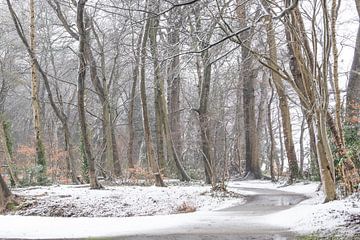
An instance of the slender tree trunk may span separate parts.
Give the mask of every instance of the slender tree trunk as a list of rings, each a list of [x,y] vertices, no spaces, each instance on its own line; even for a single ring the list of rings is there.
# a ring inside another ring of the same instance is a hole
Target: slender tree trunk
[[[148,113],[147,100],[146,91],[145,76],[146,54],[146,49],[151,23],[150,15],[148,13],[147,19],[145,23],[143,37],[142,35],[140,62],[141,66],[140,73],[140,91],[142,106],[144,133],[146,152],[147,161],[151,168],[155,178],[155,182],[156,186],[165,186],[160,172],[158,163],[155,159],[154,149],[151,134],[149,118]]]
[[[135,60],[132,79],[132,83],[130,97],[130,103],[128,115],[128,123],[129,139],[127,152],[128,162],[128,168],[134,168],[134,140],[135,136],[134,125],[134,109],[136,92],[136,88],[138,80],[139,70],[140,60],[141,42],[143,34],[143,29],[139,34],[135,52]]]
[[[113,111],[110,108],[110,116],[111,130],[111,134],[112,142],[111,140],[112,146],[112,150],[113,160],[114,164],[115,176],[120,177],[122,174],[122,168],[121,166],[119,154],[117,144],[116,135],[115,128],[116,130]]]
[[[213,160],[211,156],[210,135],[210,129],[208,111],[208,105],[210,89],[212,67],[210,61],[210,56],[208,50],[204,50],[201,55],[204,67],[202,80],[200,90],[200,105],[198,110],[200,123],[200,132],[201,138],[203,159],[205,167],[206,183],[211,184],[214,188],[216,184],[216,177],[214,165]],[[202,42],[202,49],[206,48],[209,44]]]
[[[42,135],[41,112],[40,102],[39,97],[39,84],[37,76],[37,70],[35,60],[35,50],[36,46],[35,37],[36,32],[35,25],[35,5],[34,0],[30,0],[30,49],[34,55],[31,58],[31,74],[32,82],[31,87],[33,116],[35,134],[36,156],[36,164],[39,168],[39,175],[37,176],[37,180],[38,184],[42,185],[46,183],[46,169],[45,150],[44,143]]]
[[[155,102],[157,121],[157,128],[158,136],[162,140],[157,142],[160,143],[157,148],[162,148],[166,147],[169,158],[174,161],[180,175],[182,181],[190,181],[190,178],[185,171],[178,157],[171,134],[169,124],[169,120],[167,112],[165,95],[164,88],[164,80],[161,75],[160,70],[160,65],[158,59],[158,50],[156,36],[157,38],[158,20],[159,19],[155,18],[150,22],[152,23],[150,28],[149,37],[152,57],[153,57],[154,72],[155,84]],[[161,151],[158,150],[158,153],[162,153],[161,157],[165,158],[165,154]],[[161,167],[161,160],[160,165]]]
[[[274,96],[274,90],[270,80],[269,83],[269,84],[271,88],[271,93],[270,98],[267,105],[267,112],[268,116],[267,117],[268,125],[268,129],[270,137],[270,147],[269,156],[270,168],[270,172],[271,180],[274,181],[275,181],[274,163],[275,147],[276,144],[275,139],[273,132],[272,119],[271,113],[272,111],[271,107]]]
[[[340,137],[341,143],[342,145],[346,145],[345,144],[343,136],[343,131],[341,117],[341,103],[340,94],[339,83],[338,62],[338,57],[339,55],[337,46],[336,27],[336,23],[338,15],[338,8],[337,4],[338,0],[332,0],[331,15],[331,39],[332,45],[333,67],[333,79],[334,83],[335,99],[335,117],[336,127]]]
[[[325,201],[330,201],[336,199],[335,184],[335,175],[333,157],[330,148],[326,130],[328,101],[327,75],[329,58],[331,47],[329,32],[328,14],[327,10],[326,1],[321,1],[321,8],[324,15],[323,18],[325,28],[322,41],[322,63],[319,71],[315,71],[314,67],[318,56],[314,55],[310,47],[306,34],[304,22],[297,6],[286,21],[285,31],[290,57],[290,69],[297,87],[296,89],[300,97],[302,105],[310,114],[314,114],[315,128],[317,140],[316,145],[322,183],[324,187]],[[320,91],[315,90],[320,88]]]
[[[293,139],[292,132],[292,128],[290,116],[290,112],[287,99],[286,97],[285,86],[280,76],[274,71],[271,71],[272,75],[272,79],[276,88],[279,99],[279,106],[281,114],[282,125],[285,143],[285,148],[287,156],[290,174],[288,182],[291,183],[299,176],[299,172],[296,154]],[[275,35],[272,18],[270,17],[267,24],[267,42],[270,56],[269,65],[274,68],[277,64],[278,59],[277,54],[277,49],[276,44]],[[268,7],[268,2],[262,1],[267,5],[264,5]]]
[[[75,162],[75,158],[73,152],[73,145],[71,142],[71,136],[69,128],[67,123],[67,119],[61,124],[63,124],[64,134],[65,150],[67,153],[66,159],[67,165],[67,174],[71,179],[73,184],[78,184],[80,183],[78,179],[77,178]]]
[[[79,0],[77,6],[77,25],[79,33],[79,59],[78,82],[78,109],[79,119],[81,131],[81,135],[84,142],[84,150],[85,156],[88,162],[89,168],[90,189],[98,189],[102,187],[99,183],[97,179],[95,165],[95,160],[91,152],[91,148],[87,126],[86,120],[85,109],[85,89],[86,67],[87,67],[85,58],[86,30],[88,26],[84,21],[84,10],[87,0]]]
[[[303,115],[305,115],[308,128],[309,137],[310,143],[309,142],[310,148],[310,160],[311,174],[313,177],[313,179],[320,179],[320,170],[318,160],[317,162],[318,156],[316,144],[316,137],[314,128],[313,123],[313,117],[310,115],[306,115],[306,113],[307,112],[303,111]]]
[[[179,44],[180,40],[180,30],[182,22],[181,8],[177,8],[172,11],[171,10],[168,20],[170,28],[168,35],[169,55],[174,57],[170,59],[167,71],[168,79],[167,77],[168,91],[168,99],[169,121],[170,126],[171,134],[176,152],[178,156],[182,153],[182,135],[180,119],[181,116],[180,111],[180,88],[181,84],[180,67],[180,48]]]
[[[278,115],[277,121],[279,138],[280,152],[280,161],[278,165],[278,177],[282,176],[283,174],[284,168],[285,156],[284,152],[283,133],[281,125],[281,122],[280,103],[277,107],[277,117]]]
[[[234,139],[235,137],[234,150],[234,155],[235,161],[238,166],[238,172],[241,173],[243,168],[242,163],[244,159],[245,141],[244,135],[245,135],[243,130],[245,121],[244,122],[244,117],[243,90],[243,79],[241,76],[241,67],[240,60],[238,57],[238,71],[239,75],[236,90],[236,104],[235,123],[234,130],[235,134]]]
[[[303,175],[304,167],[304,161],[305,157],[304,148],[304,137],[305,129],[306,119],[304,115],[303,118],[301,125],[299,141],[300,154],[299,159],[300,159],[300,163],[299,174],[302,175]]]

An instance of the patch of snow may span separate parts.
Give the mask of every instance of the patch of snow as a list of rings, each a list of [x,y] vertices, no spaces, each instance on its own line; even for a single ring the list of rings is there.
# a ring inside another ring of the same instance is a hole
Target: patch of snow
[[[265,216],[265,221],[277,226],[288,227],[301,234],[309,234],[316,233],[321,235],[332,234],[346,234],[346,236],[352,236],[356,234],[360,234],[360,222],[356,223],[351,222],[351,216],[360,216],[360,193],[357,193],[345,199],[332,201],[327,203],[323,203],[324,195],[321,191],[316,193],[312,193],[312,197],[302,202],[296,206],[287,210]]]
[[[283,229],[289,229],[300,234],[319,233],[332,233],[336,232],[345,236],[352,236],[360,233],[360,192],[348,198],[323,204],[324,194],[316,191],[318,183],[305,184],[301,183],[285,187],[266,181],[243,181],[227,183],[229,190],[247,195],[266,193],[266,189],[271,189],[288,193],[304,194],[310,198],[291,208],[273,213],[250,216],[238,214],[234,212],[215,212],[210,210],[218,209],[243,203],[243,199],[230,194],[225,196],[210,192],[210,186],[171,186],[166,188],[129,186],[109,187],[105,190],[91,190],[83,186],[62,186],[15,189],[15,193],[26,197],[35,204],[27,210],[34,209],[45,216],[54,216],[49,212],[52,208],[59,209],[68,204],[74,204],[74,216],[85,214],[93,217],[72,217],[68,218],[54,217],[24,216],[0,216],[0,238],[30,238],[35,239],[104,237],[149,234],[169,233],[202,229],[207,233],[216,228],[236,233],[240,228],[255,226],[267,226],[271,225]],[[178,213],[177,209],[184,202],[197,208],[197,212],[184,214],[167,215],[156,215],[162,214]],[[114,217],[94,217],[98,216],[132,216],[135,215],[155,215],[157,216]],[[73,208],[66,208],[66,212],[71,210]],[[84,210],[79,211],[82,206]]]
[[[0,238],[13,238],[36,239],[67,238],[77,238],[98,237],[135,234],[138,233],[145,233],[159,231],[162,229],[171,228],[176,226],[181,223],[185,224],[187,217],[183,216],[189,214],[181,214],[177,215],[158,216],[146,217],[118,218],[88,218],[84,217],[74,218],[47,217],[29,216],[0,216]]]
[[[56,186],[16,189],[13,192],[18,195],[25,197],[27,207],[16,212],[14,214],[29,216],[90,217],[121,217],[162,215],[178,213],[181,206],[187,206],[198,211],[207,211],[219,208],[223,208],[243,203],[243,199],[238,195],[220,194],[210,192],[210,187],[206,186],[170,186],[165,188],[137,186],[115,186],[100,190],[91,190],[87,187],[83,186],[60,185]]]

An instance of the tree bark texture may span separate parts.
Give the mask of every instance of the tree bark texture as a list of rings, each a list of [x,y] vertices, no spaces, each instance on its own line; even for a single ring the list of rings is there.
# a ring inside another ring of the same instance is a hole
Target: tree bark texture
[[[136,88],[139,76],[140,62],[141,41],[142,39],[143,33],[143,29],[139,34],[138,38],[135,51],[135,59],[132,78],[132,83],[130,97],[130,101],[128,115],[128,124],[129,138],[127,152],[128,164],[128,168],[134,168],[134,141],[135,137],[134,122],[134,111],[136,92]]]
[[[150,44],[151,52],[153,59],[154,73],[155,101],[157,129],[157,136],[162,140],[157,142],[159,143],[158,148],[166,148],[169,159],[168,162],[174,162],[180,175],[180,179],[184,181],[190,181],[190,178],[185,171],[178,157],[171,134],[171,131],[169,125],[169,119],[166,106],[166,101],[164,89],[164,80],[161,74],[161,67],[159,63],[158,57],[158,49],[156,37],[157,37],[158,23],[159,20],[156,18],[151,19],[151,25],[149,35]],[[157,151],[164,155],[159,155],[165,159],[165,155],[163,151]],[[159,161],[160,165],[161,167],[161,161]]]
[[[170,48],[169,52],[169,56],[173,56],[169,61],[167,71],[168,97],[168,101],[169,119],[171,134],[176,152],[179,157],[182,151],[182,135],[181,126],[180,119],[181,121],[180,104],[180,89],[181,85],[180,64],[180,45],[180,30],[182,22],[181,8],[177,8],[170,12],[168,23],[170,27],[168,35],[168,43]]]
[[[248,30],[240,34],[240,38],[242,39],[244,45],[241,48],[241,75],[243,84],[243,95],[244,117],[245,125],[244,123],[245,133],[245,156],[246,160],[245,169],[246,175],[251,174],[257,179],[261,177],[260,161],[259,150],[259,145],[258,132],[256,123],[255,100],[255,94],[254,90],[256,78],[256,74],[253,68],[253,58],[249,50],[249,46],[252,40],[251,34]],[[246,22],[247,17],[246,10],[246,4],[240,1],[237,2],[239,6],[237,10],[237,14],[241,27],[245,27],[247,25]]]
[[[88,26],[84,21],[84,10],[87,0],[79,0],[77,6],[77,25],[79,33],[79,60],[78,81],[77,85],[78,91],[78,110],[81,134],[84,144],[84,150],[85,156],[88,162],[89,168],[90,189],[98,189],[102,187],[99,183],[97,178],[95,166],[95,160],[91,152],[91,148],[88,130],[87,127],[85,109],[85,90],[86,70],[87,66],[86,61],[85,51],[86,37],[86,30],[85,30]]]
[[[12,196],[11,192],[10,191],[1,174],[0,175],[0,213],[1,213],[5,210],[8,203]]]
[[[31,57],[31,93],[33,116],[33,121],[35,133],[36,160],[36,164],[39,168],[37,178],[37,182],[41,185],[45,184],[46,180],[46,169],[45,150],[43,138],[42,133],[43,133],[41,121],[41,108],[39,96],[39,82],[37,76],[37,72],[35,56],[36,41],[35,40],[36,31],[35,26],[35,4],[34,0],[30,0],[30,49],[33,54]]]
[[[356,131],[360,132],[360,23],[357,32],[356,43],[354,51],[354,55],[350,73],[349,80],[347,88],[346,107],[346,111],[347,121],[349,125],[354,127]],[[360,0],[355,0],[357,12],[360,19]]]
[[[165,186],[160,171],[158,163],[155,159],[154,149],[151,134],[150,124],[149,119],[147,102],[146,87],[146,77],[145,73],[146,59],[146,52],[147,42],[149,38],[149,34],[151,23],[150,15],[148,14],[145,22],[143,36],[142,35],[140,62],[141,66],[140,73],[140,91],[142,107],[143,119],[144,134],[147,160],[150,167],[155,178],[155,182],[156,186]]]

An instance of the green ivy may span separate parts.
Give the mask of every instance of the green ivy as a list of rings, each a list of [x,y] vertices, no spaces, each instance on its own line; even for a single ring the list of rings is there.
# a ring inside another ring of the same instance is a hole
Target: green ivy
[[[350,157],[354,162],[357,168],[360,168],[360,129],[352,127],[353,126],[345,126],[344,129],[344,135],[346,146],[348,150],[348,153]]]
[[[7,148],[9,153],[12,158],[13,156],[13,141],[11,131],[11,123],[8,121],[3,121],[3,127],[5,135],[6,143]]]
[[[82,138],[81,137],[80,144],[81,164],[81,173],[83,180],[87,183],[91,182],[90,181],[89,176],[89,166],[88,161],[86,157],[85,150],[84,142]]]
[[[45,149],[43,143],[40,141],[37,142],[36,151],[36,170],[37,184],[41,185],[45,185],[48,184],[47,178],[46,175],[46,162]]]

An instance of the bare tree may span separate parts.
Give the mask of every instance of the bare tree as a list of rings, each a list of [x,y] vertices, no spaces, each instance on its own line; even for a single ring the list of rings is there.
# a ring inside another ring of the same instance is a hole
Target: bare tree
[[[36,164],[38,165],[39,169],[38,179],[37,180],[39,184],[45,184],[46,180],[46,168],[45,151],[44,142],[42,134],[43,134],[41,119],[41,109],[39,97],[39,82],[37,76],[37,69],[35,61],[35,46],[36,48],[35,36],[36,32],[35,27],[35,5],[34,0],[30,0],[30,51],[34,54],[30,56],[31,58],[31,65],[32,101],[35,136],[36,154]]]
[[[78,89],[78,107],[79,119],[81,131],[81,136],[84,144],[84,148],[85,156],[88,162],[89,167],[90,187],[92,189],[98,189],[102,187],[99,183],[97,179],[95,165],[95,160],[92,154],[91,149],[89,138],[85,112],[85,101],[84,97],[85,91],[86,69],[87,68],[85,51],[86,39],[86,32],[89,27],[88,19],[84,21],[84,11],[87,0],[79,0],[77,6],[77,24],[79,35],[79,60],[78,81],[77,85]]]
[[[24,34],[23,29],[19,20],[15,12],[12,7],[9,1],[8,3],[8,7],[12,16],[17,32],[33,62],[33,67],[32,71],[36,71],[39,72],[44,82],[45,87],[47,92],[50,103],[56,115],[62,124],[64,131],[64,137],[66,148],[68,154],[67,159],[67,171],[68,169],[67,175],[72,178],[73,183],[78,183],[75,166],[75,159],[73,153],[73,149],[70,138],[71,134],[70,133],[67,116],[62,108],[57,106],[54,99],[50,85],[50,82],[47,75],[41,66],[35,54],[34,50],[29,43]]]
[[[146,52],[147,42],[149,38],[149,34],[152,23],[152,19],[150,13],[147,15],[147,19],[144,24],[144,28],[141,45],[141,53],[140,62],[141,66],[140,71],[140,91],[141,97],[143,118],[144,132],[146,151],[146,156],[155,178],[155,182],[156,186],[165,186],[160,171],[158,163],[155,159],[154,149],[151,135],[149,119],[145,81],[146,79],[145,72],[146,56]],[[150,0],[147,4],[148,6],[152,7],[154,3]]]
[[[288,181],[291,184],[299,175],[299,171],[295,149],[294,144],[292,133],[292,125],[291,123],[289,106],[287,98],[285,86],[280,76],[273,70],[272,72],[271,70],[272,80],[274,83],[279,99],[279,106],[281,114],[282,125],[285,143],[285,148],[287,156],[289,168],[290,175]],[[277,51],[273,21],[270,16],[266,27],[267,35],[267,42],[269,50],[269,65],[275,64],[274,68],[276,67],[278,60]],[[263,1],[264,6],[266,6],[268,11],[270,11],[270,7],[269,7],[267,2]]]

